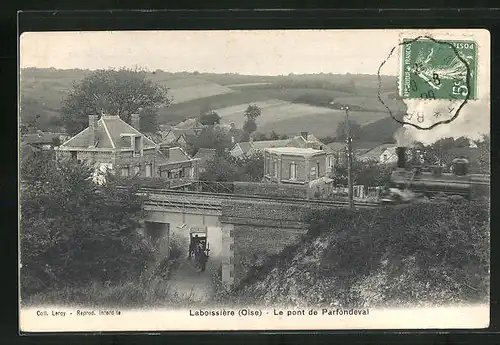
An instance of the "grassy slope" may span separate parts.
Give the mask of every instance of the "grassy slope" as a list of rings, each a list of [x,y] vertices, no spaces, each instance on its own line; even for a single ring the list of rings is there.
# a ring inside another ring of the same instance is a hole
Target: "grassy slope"
[[[489,241],[488,206],[474,202],[453,203],[431,203],[384,208],[377,210],[359,210],[352,213],[348,210],[341,209],[319,212],[311,220],[309,231],[301,243],[287,247],[280,255],[271,257],[263,265],[254,268],[232,296],[236,302],[261,305],[289,304],[334,305],[342,307],[432,304],[469,303],[484,302],[488,300],[489,282]]]

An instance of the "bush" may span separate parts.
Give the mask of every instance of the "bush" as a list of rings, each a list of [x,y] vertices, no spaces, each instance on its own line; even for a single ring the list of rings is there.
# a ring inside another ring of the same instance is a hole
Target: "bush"
[[[369,305],[390,306],[399,305],[468,303],[485,302],[489,295],[489,209],[487,203],[462,201],[454,203],[425,203],[373,209],[335,209],[314,211],[306,218],[310,224],[308,232],[299,244],[287,247],[281,254],[271,257],[263,266],[252,268],[235,295],[242,298],[250,298],[253,303],[301,303],[355,307]]]
[[[50,157],[36,155],[24,162],[21,172],[22,185],[20,242],[21,246],[21,292],[24,299],[37,293],[97,282],[103,284],[118,283],[139,277],[153,257],[153,251],[139,231],[142,214],[142,201],[133,189],[117,189],[117,183],[112,176],[107,176],[107,184],[97,186],[92,180],[93,169],[85,164],[71,160],[56,162]]]

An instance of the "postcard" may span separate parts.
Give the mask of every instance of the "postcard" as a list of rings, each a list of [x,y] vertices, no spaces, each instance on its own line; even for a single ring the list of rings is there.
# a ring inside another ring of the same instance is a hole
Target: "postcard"
[[[490,34],[483,29],[376,30],[210,30],[25,32],[19,38],[19,240],[19,291],[20,331],[27,334],[44,332],[294,330],[433,329],[487,328],[489,324],[490,278]]]

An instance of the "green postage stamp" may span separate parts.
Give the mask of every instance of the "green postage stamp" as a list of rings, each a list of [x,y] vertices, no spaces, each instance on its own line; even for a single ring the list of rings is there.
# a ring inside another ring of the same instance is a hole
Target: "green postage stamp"
[[[477,95],[477,43],[473,41],[457,40],[436,40],[429,37],[421,37],[414,39],[403,39],[401,44],[402,48],[401,60],[402,66],[401,74],[402,78],[400,91],[403,98],[416,99],[433,99],[462,100],[475,99]]]

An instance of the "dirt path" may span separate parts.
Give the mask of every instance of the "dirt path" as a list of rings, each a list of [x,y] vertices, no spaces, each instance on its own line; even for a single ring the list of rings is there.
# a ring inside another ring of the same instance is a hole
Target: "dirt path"
[[[208,301],[212,298],[214,291],[212,277],[212,273],[214,268],[208,260],[205,272],[199,272],[194,266],[194,260],[183,259],[178,268],[173,272],[169,281],[169,287],[180,296],[185,297],[194,302],[204,302]]]

